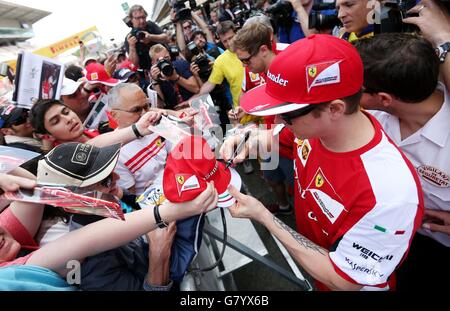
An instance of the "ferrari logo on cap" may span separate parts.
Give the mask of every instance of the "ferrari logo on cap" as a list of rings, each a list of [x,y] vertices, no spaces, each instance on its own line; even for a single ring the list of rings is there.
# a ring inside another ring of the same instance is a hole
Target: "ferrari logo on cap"
[[[317,188],[321,188],[324,184],[324,179],[321,173],[320,173],[316,176],[315,183],[315,184]]]
[[[184,176],[177,176],[176,178],[178,183],[181,185],[183,185],[185,181],[185,180]]]
[[[313,67],[308,68],[308,73],[311,78],[314,78],[317,74],[317,67],[315,66],[311,66]]]

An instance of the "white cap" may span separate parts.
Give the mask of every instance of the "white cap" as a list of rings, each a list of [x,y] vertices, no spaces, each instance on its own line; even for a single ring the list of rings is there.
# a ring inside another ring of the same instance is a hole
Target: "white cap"
[[[82,81],[78,82],[76,82],[70,79],[66,78],[64,78],[63,83],[61,90],[61,96],[71,95],[74,94],[83,82]]]

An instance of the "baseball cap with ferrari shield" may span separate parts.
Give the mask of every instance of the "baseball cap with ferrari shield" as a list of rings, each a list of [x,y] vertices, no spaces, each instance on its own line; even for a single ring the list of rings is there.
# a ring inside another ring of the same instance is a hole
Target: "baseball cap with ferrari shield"
[[[307,38],[298,41],[292,44],[278,56],[273,61],[267,73],[267,84],[258,87],[246,93],[241,100],[241,106],[249,115],[263,116],[283,114],[309,106],[347,97],[356,94],[361,90],[363,83],[363,63],[357,51],[351,44],[344,40],[328,35],[312,35]]]

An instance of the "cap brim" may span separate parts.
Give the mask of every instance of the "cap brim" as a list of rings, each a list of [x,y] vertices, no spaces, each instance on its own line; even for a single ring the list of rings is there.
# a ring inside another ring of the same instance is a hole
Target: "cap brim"
[[[236,201],[236,199],[227,191],[229,190],[224,190],[226,191],[220,194],[219,195],[219,200],[217,204],[218,207],[224,208],[228,208],[234,205]],[[240,176],[236,170],[232,168],[229,168],[231,175],[231,177],[230,184],[240,191],[242,184],[242,180]]]
[[[310,104],[290,103],[286,103],[286,101],[275,98],[269,95],[266,91],[266,85],[261,85],[249,91],[243,95],[240,101],[240,105],[244,111],[248,114],[256,116],[267,116],[276,115],[293,111],[303,108]]]
[[[100,80],[92,81],[88,81],[89,84],[95,84],[99,83],[108,86],[113,87],[125,81],[114,79],[115,78],[111,78],[105,81],[98,81]]]
[[[74,94],[81,85],[84,82],[77,82],[73,81],[73,84],[71,81],[70,85],[64,85],[63,83],[63,87],[61,89],[61,96],[65,96]]]

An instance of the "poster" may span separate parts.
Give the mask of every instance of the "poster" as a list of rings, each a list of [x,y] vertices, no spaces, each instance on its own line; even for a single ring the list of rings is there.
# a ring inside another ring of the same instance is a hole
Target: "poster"
[[[13,101],[17,102],[19,107],[30,108],[36,99],[60,99],[60,93],[64,75],[64,64],[52,59],[26,52],[20,52],[18,59],[18,65],[15,83],[15,89],[13,97]]]

